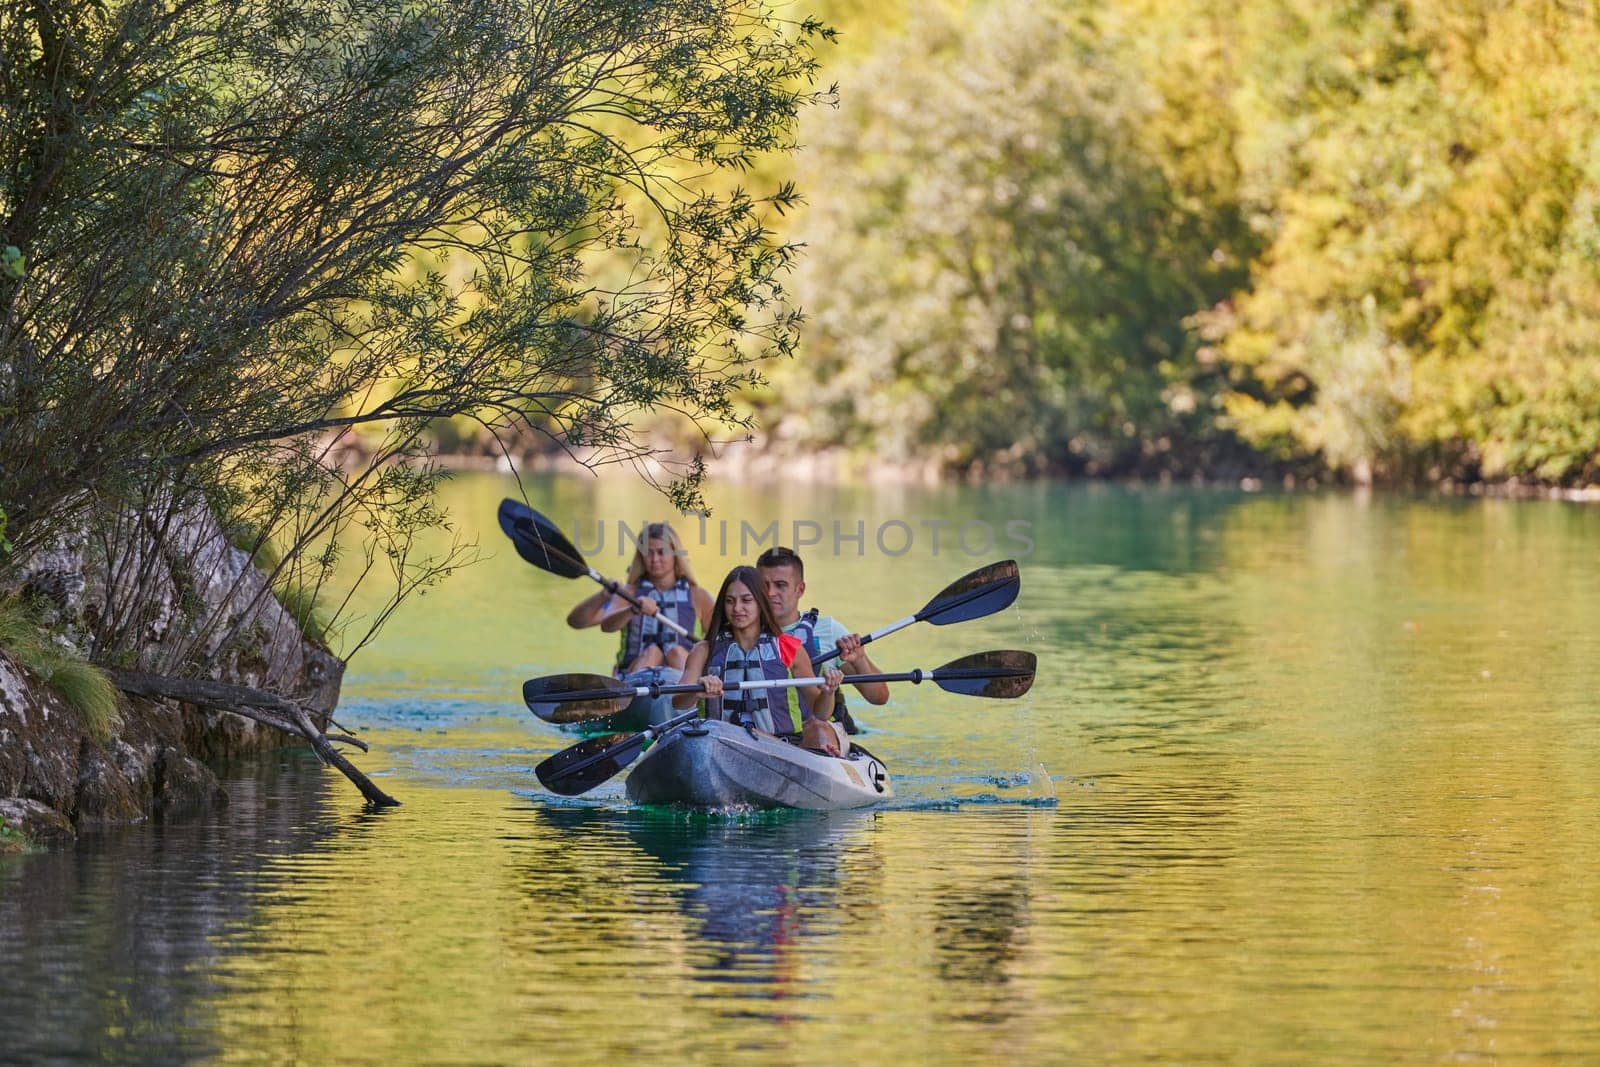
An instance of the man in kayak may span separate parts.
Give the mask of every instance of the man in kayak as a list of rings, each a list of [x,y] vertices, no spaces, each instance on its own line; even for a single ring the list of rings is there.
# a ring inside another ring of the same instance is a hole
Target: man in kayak
[[[799,687],[799,716],[786,696],[787,689],[742,688],[725,691],[724,682],[778,681],[791,677],[815,677],[814,669],[800,639],[782,632],[761,589],[762,579],[756,569],[743,564],[730,571],[715,602],[705,638],[691,649],[681,678],[682,684],[704,683],[704,691],[673,696],[673,707],[683,710],[704,698],[708,717],[744,724],[778,736],[799,737],[803,746],[837,756],[845,751],[831,723],[808,713],[811,708],[831,709],[843,672],[836,668],[827,669],[823,686]]]
[[[850,632],[836,618],[820,615],[815,607],[802,613],[799,606],[806,589],[803,560],[792,549],[776,546],[763,552],[756,563],[763,582],[765,595],[783,632],[801,639],[809,656],[816,657],[839,646],[843,666],[849,674],[882,673],[864,652],[859,635]],[[881,706],[889,700],[889,686],[884,682],[857,683],[856,688],[868,703]],[[831,718],[850,734],[858,732],[847,708],[842,694],[838,692]],[[841,739],[845,751],[849,750],[847,739]]]

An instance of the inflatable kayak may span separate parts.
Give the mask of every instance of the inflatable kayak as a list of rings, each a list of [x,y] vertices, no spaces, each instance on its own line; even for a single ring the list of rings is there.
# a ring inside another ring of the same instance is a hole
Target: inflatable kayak
[[[708,808],[748,807],[835,810],[867,806],[892,796],[887,769],[880,760],[854,745],[847,757],[833,757],[804,749],[774,736],[729,723],[711,720],[694,720],[663,735],[635,764],[626,781],[626,793],[633,802],[646,805],[671,804]]]

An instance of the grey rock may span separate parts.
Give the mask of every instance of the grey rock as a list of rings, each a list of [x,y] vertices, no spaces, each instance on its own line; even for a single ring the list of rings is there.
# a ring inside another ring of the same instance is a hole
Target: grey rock
[[[156,769],[155,806],[165,814],[227,804],[228,793],[211,769],[173,746],[162,749]]]
[[[38,842],[72,838],[74,834],[72,823],[65,815],[40,801],[21,797],[0,797],[0,821],[22,832],[32,840]]]
[[[75,820],[80,827],[135,822],[145,818],[150,808],[150,798],[142,794],[104,753],[86,741],[79,767],[78,793]]]
[[[204,506],[191,506],[160,537],[115,547],[109,560],[102,544],[81,533],[67,535],[48,551],[31,555],[26,570],[10,585],[41,600],[53,628],[80,642],[131,601],[135,581],[143,603],[138,625],[141,669],[201,677],[280,692],[309,706],[324,728],[337,703],[345,664],[301,632],[246,553],[230,545],[217,519]],[[227,801],[225,792],[202,761],[298,743],[279,732],[236,715],[141,698],[125,699],[120,734],[105,746],[87,736],[77,712],[0,649],[0,796],[38,804],[82,825],[136,821],[156,810],[174,811]],[[123,521],[107,528],[138,528]]]

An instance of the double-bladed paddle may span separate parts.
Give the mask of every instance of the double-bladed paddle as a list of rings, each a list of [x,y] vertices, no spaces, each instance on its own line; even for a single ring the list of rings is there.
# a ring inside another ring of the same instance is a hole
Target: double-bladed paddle
[[[636,757],[647,741],[698,717],[698,710],[692,710],[636,734],[616,734],[584,740],[547,758],[534,769],[537,777],[551,792],[571,796],[586,792],[618,773]],[[968,655],[933,670],[846,676],[844,682],[932,682],[947,691],[967,695],[997,698],[1015,698],[1027,693],[1034,679],[1037,658],[1031,652],[1003,650]],[[671,685],[629,686],[601,676],[568,674],[530,680],[524,684],[524,698],[535,714],[550,721],[574,721],[553,718],[560,704],[587,708],[589,716],[618,710],[634,697],[696,692],[703,690],[702,683]],[[786,688],[824,684],[824,678],[724,682],[725,691]]]
[[[524,560],[544,570],[565,578],[590,577],[613,595],[621,598],[637,609],[642,608],[642,602],[613,580],[606,578],[586,562],[579,551],[552,521],[519,501],[507,497],[501,503],[498,513],[499,524]],[[690,637],[689,633],[675,621],[662,614],[653,617],[664,627],[684,637]]]
[[[589,738],[552,755],[536,766],[535,773],[541,783],[552,792],[567,796],[579,795],[610,779],[635,759],[649,740],[690,721],[699,715],[698,709],[692,709],[665,722],[633,734],[621,733]]]
[[[1017,598],[1020,588],[1018,565],[1014,560],[1006,560],[982,567],[953,582],[933,598],[918,612],[862,637],[860,642],[865,645],[920,621],[942,626],[984,617],[1009,607]],[[813,666],[819,666],[841,654],[839,647],[812,658]]]
[[[1020,588],[1018,565],[1014,560],[1004,560],[975,570],[951,583],[916,613],[862,637],[861,644],[865,645],[920,621],[942,626],[984,617],[1009,607],[1017,598]],[[837,714],[849,734],[858,734],[858,728],[849,712],[841,705]],[[836,647],[813,658],[813,666],[819,666],[841,655],[841,648]]]

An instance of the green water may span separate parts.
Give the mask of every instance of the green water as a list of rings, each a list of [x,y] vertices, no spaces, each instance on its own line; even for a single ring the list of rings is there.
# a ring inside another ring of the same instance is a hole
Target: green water
[[[355,760],[405,805],[369,814],[350,785],[299,753],[228,769],[234,801],[226,811],[90,837],[66,850],[0,861],[0,1060],[435,1063],[792,1062],[1331,1062],[1600,1060],[1600,724],[1593,695],[1600,686],[1600,509],[1546,502],[1446,501],[1086,487],[861,490],[716,488],[703,545],[695,519],[683,523],[700,578],[713,584],[739,555],[738,522],[818,522],[824,542],[809,552],[810,600],[863,631],[912,613],[949,580],[993,558],[1019,556],[1023,595],[1008,612],[960,627],[912,627],[872,647],[883,668],[932,667],[969,651],[1016,646],[1039,653],[1039,682],[1021,702],[981,701],[903,686],[888,707],[861,713],[867,743],[895,772],[895,801],[859,814],[731,819],[631,810],[617,781],[573,802],[539,790],[530,769],[569,740],[518,706],[524,677],[606,666],[613,641],[558,625],[588,585],[535,572],[505,548],[491,517],[508,481],[471,475],[450,486],[450,506],[493,557],[408,607],[352,665],[339,717],[374,745]],[[531,502],[596,542],[596,522],[656,518],[660,502],[631,482],[565,478],[531,483]],[[621,572],[613,538],[589,556],[603,571]],[[834,520],[865,543],[831,544]],[[973,555],[948,540],[965,525]]]

